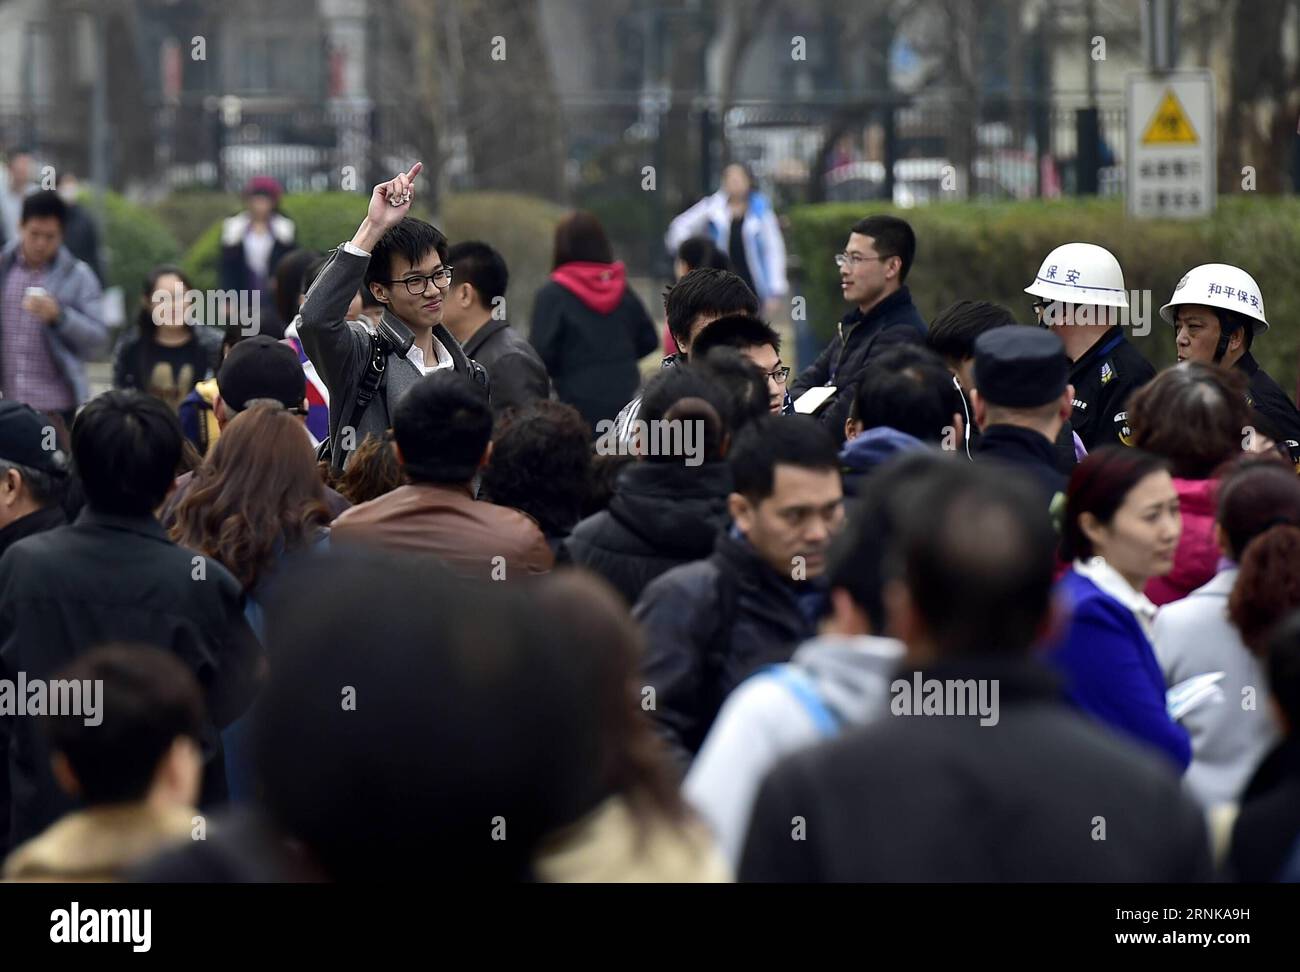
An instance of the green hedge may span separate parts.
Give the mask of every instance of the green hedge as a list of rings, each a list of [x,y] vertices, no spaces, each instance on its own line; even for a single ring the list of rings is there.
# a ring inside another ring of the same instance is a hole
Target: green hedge
[[[446,197],[440,219],[417,207],[414,214],[439,224],[450,240],[482,239],[499,249],[509,266],[511,283],[507,296],[507,318],[526,334],[534,294],[549,275],[553,230],[564,210],[538,199],[512,193],[468,193]],[[351,238],[366,212],[369,197],[359,193],[329,192],[285,196],[281,208],[296,223],[298,245],[324,252]],[[216,288],[222,218],[238,210],[237,200],[234,207],[224,212],[196,238],[185,257],[184,264],[197,288]]]
[[[239,194],[192,189],[174,192],[152,206],[152,211],[168,228],[185,249],[191,247],[198,237],[215,222],[238,211],[243,206]]]
[[[161,221],[147,209],[128,201],[116,192],[105,192],[103,198],[102,234],[106,261],[106,287],[121,286],[128,306],[139,292],[149,271],[157,264],[177,261],[182,251],[181,245]],[[94,215],[94,200],[88,193],[81,202]]]
[[[917,233],[917,257],[906,281],[922,314],[928,321],[954,300],[965,298],[994,300],[1008,307],[1020,320],[1028,320],[1030,297],[1022,292],[1051,248],[1071,240],[1099,243],[1114,252],[1122,265],[1129,290],[1151,290],[1150,334],[1133,340],[1158,368],[1175,361],[1172,330],[1157,313],[1185,271],[1201,263],[1220,262],[1238,265],[1253,275],[1262,289],[1270,330],[1255,344],[1254,355],[1290,395],[1295,390],[1300,316],[1300,294],[1293,284],[1300,247],[1300,198],[1244,196],[1221,197],[1214,217],[1194,222],[1130,220],[1118,200],[1075,200],[1004,203],[956,203],[901,210],[862,203],[799,206],[788,211],[788,248],[799,257],[803,275],[797,291],[807,299],[808,318],[821,338],[827,340],[847,308],[839,297],[838,274],[832,256],[844,247],[852,224],[869,213],[887,212],[907,218]]]

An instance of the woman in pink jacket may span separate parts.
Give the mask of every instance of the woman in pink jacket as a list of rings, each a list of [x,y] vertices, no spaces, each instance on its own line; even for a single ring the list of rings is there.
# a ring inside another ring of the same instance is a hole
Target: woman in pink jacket
[[[1254,445],[1244,379],[1239,373],[1211,365],[1188,362],[1167,369],[1133,395],[1127,408],[1133,446],[1160,455],[1169,461],[1180,502],[1182,530],[1172,570],[1151,580],[1145,588],[1145,594],[1156,606],[1180,599],[1210,580],[1216,572],[1220,552],[1214,536],[1219,468]]]

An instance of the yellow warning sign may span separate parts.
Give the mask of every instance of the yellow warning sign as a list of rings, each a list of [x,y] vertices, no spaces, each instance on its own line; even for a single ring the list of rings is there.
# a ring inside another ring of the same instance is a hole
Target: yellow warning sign
[[[1143,145],[1166,144],[1196,145],[1199,139],[1183,107],[1176,96],[1172,88],[1168,88],[1144,132],[1142,140]]]

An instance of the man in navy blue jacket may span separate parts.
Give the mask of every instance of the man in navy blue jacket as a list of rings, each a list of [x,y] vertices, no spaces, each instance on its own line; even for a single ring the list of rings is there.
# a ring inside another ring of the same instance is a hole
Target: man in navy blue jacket
[[[844,441],[844,426],[858,383],[869,360],[892,343],[923,343],[928,330],[905,284],[916,250],[914,231],[906,221],[893,216],[875,215],[863,219],[853,226],[844,252],[835,257],[840,270],[842,296],[856,307],[837,324],[837,335],[819,357],[800,375],[790,392],[795,401],[811,388],[830,385],[839,390],[816,414],[818,421],[831,432],[838,444]]]

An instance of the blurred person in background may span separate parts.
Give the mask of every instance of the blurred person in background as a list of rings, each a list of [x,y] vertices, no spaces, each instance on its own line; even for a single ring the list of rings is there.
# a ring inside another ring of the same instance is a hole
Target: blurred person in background
[[[102,685],[97,724],[89,725],[81,714],[47,715],[43,720],[53,758],[53,773],[60,786],[79,806],[15,849],[5,862],[3,877],[15,881],[95,882],[124,880],[130,868],[170,845],[191,842],[195,827],[202,769],[203,694],[192,672],[171,654],[149,646],[113,645],[91,650],[57,673],[55,677]]]
[[[18,236],[0,250],[0,392],[6,398],[22,401],[57,418],[65,435],[78,406],[90,396],[85,363],[103,350],[108,341],[108,329],[103,317],[101,288],[92,270],[69,252],[62,242],[66,205],[55,191],[39,191],[23,198]]]
[[[658,347],[654,326],[642,302],[627,284],[624,263],[617,261],[602,226],[593,214],[580,211],[568,214],[555,229],[552,277],[535,295],[529,339],[553,380],[558,398],[575,406],[595,433],[600,421],[613,419],[639,385],[638,361]]]
[[[538,523],[552,552],[556,555],[582,516],[590,488],[592,457],[590,431],[575,408],[563,403],[540,399],[526,406],[507,411],[494,425],[491,456],[481,478],[482,497],[496,504],[525,512]]]
[[[65,168],[60,170],[57,178],[56,189],[68,208],[64,231],[64,244],[76,258],[86,263],[94,272],[102,287],[105,281],[100,242],[100,234],[94,217],[79,201],[81,193],[80,180],[70,171]]]
[[[113,388],[138,390],[151,395],[176,410],[199,382],[210,380],[214,375],[220,353],[220,331],[186,318],[194,312],[189,297],[193,288],[189,279],[181,268],[171,265],[158,265],[145,277],[134,329],[125,333],[115,352],[113,367]]]
[[[279,210],[282,188],[274,178],[258,175],[249,180],[243,192],[245,209],[222,222],[219,267],[219,289],[247,292],[255,292],[261,328],[260,332],[276,338],[282,337],[288,321],[281,320],[276,308],[273,280],[278,263],[295,245],[296,229],[294,222]]]
[[[1214,534],[1219,468],[1241,455],[1250,438],[1251,417],[1246,402],[1246,376],[1241,372],[1191,361],[1164,370],[1134,393],[1128,404],[1128,421],[1132,430],[1131,445],[1167,459],[1179,499],[1183,527],[1172,569],[1152,578],[1144,593],[1158,606],[1182,598],[1214,577],[1220,552]]]
[[[1058,595],[1070,613],[1068,624],[1050,650],[1050,662],[1064,676],[1066,692],[1073,703],[1101,723],[1163,755],[1180,776],[1191,761],[1191,746],[1186,729],[1171,719],[1167,708],[1164,678],[1151,644],[1157,608],[1142,592],[1150,578],[1166,572],[1173,561],[1181,529],[1178,496],[1165,459],[1140,450],[1105,445],[1089,454],[1076,468],[1069,482],[1060,557],[1071,565],[1058,584]]]
[[[31,149],[24,146],[15,146],[6,153],[4,185],[0,189],[0,239],[7,244],[17,239],[23,201],[34,189],[34,158]]]
[[[777,314],[789,289],[786,273],[786,250],[779,223],[767,196],[758,190],[748,166],[734,161],[723,169],[721,186],[718,191],[702,199],[672,220],[665,238],[669,252],[677,255],[680,247],[692,237],[707,235],[717,247],[727,254],[733,271],[759,296],[766,317]]]

